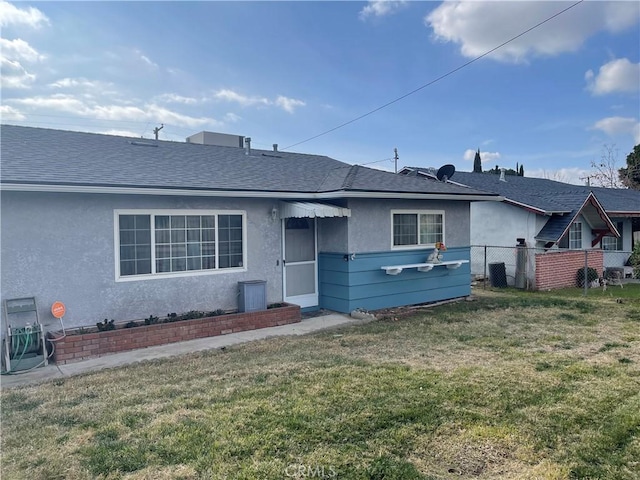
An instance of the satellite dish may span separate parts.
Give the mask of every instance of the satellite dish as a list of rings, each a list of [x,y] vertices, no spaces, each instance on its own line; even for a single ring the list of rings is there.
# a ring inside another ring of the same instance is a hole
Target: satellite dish
[[[439,181],[444,181],[445,183],[448,179],[452,178],[455,172],[455,166],[451,164],[446,164],[439,168],[437,172],[436,176]]]

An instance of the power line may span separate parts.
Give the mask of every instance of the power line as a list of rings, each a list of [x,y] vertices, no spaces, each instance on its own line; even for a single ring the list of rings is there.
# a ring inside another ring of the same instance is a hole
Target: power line
[[[575,3],[540,22],[508,40],[484,53],[417,88],[368,112],[319,134],[313,136],[284,148],[281,150],[287,150],[291,148],[302,144],[328,134],[362,119],[373,114],[414,94],[429,86],[430,86],[450,76],[466,67],[487,56],[526,34],[552,20],[585,1],[586,0],[580,0]]]
[[[355,164],[361,166],[368,165],[376,163],[382,163],[380,162],[391,161],[395,159],[392,157],[389,158],[387,158],[379,160],[368,162],[359,164]]]

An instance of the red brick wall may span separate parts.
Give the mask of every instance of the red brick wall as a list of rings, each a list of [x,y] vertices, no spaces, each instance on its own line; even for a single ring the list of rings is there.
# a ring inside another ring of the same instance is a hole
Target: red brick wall
[[[585,251],[560,251],[558,252],[550,252],[535,255],[536,264],[535,278],[536,276],[536,289],[543,290],[576,286],[576,273],[578,269],[584,268],[585,260]],[[602,275],[604,269],[603,264],[603,252],[600,250],[592,250],[587,252],[587,258],[588,266],[595,269],[598,273],[598,275]]]
[[[113,353],[159,345],[244,331],[295,323],[301,321],[300,307],[296,305],[287,306],[259,311],[224,315],[220,316],[129,328],[121,328],[110,331],[90,333],[78,335],[69,335],[55,343],[54,361],[59,364],[64,364],[88,358]]]

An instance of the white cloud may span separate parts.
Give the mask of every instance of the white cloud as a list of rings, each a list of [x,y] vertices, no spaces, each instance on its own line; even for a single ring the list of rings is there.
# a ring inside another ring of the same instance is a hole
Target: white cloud
[[[481,159],[483,164],[488,163],[492,163],[500,159],[501,156],[499,152],[484,152],[480,152]],[[475,158],[476,150],[468,149],[463,153],[463,159],[467,161],[473,161]]]
[[[135,49],[134,52],[141,61],[149,67],[153,69],[157,69],[159,68],[158,64],[157,64],[151,60],[139,50]]]
[[[3,0],[0,0],[0,27],[5,27],[11,25],[26,25],[34,28],[38,28],[44,24],[49,24],[49,19],[39,10],[33,7],[29,7],[24,9],[19,8],[10,3]]]
[[[10,106],[6,105],[0,105],[0,119],[3,121],[20,121],[26,118],[21,112],[14,108]],[[11,118],[4,118],[8,116]]]
[[[359,18],[364,21],[371,17],[381,17],[392,14],[405,6],[408,2],[405,0],[370,0],[366,6],[359,12]]]
[[[1,84],[3,88],[22,89],[30,88],[36,78],[35,74],[30,73],[24,63],[31,64],[44,60],[45,56],[40,54],[25,41],[21,39],[11,40],[0,38]]]
[[[13,59],[17,59],[32,63],[43,60],[45,56],[39,53],[25,41],[21,39],[10,40],[2,38],[0,38],[0,50],[2,57]]]
[[[35,80],[36,76],[28,72],[19,61],[12,60],[5,58],[0,58],[0,84],[2,88],[15,89],[29,89]]]
[[[243,118],[238,115],[234,113],[230,112],[224,115],[224,121],[228,123],[235,123],[241,120]]]
[[[578,185],[584,185],[586,177],[592,173],[588,170],[582,169],[575,167],[571,168],[563,168],[552,170],[541,169],[531,170],[524,170],[525,177],[539,178],[543,178],[560,182]]]
[[[128,137],[132,137],[136,138],[141,137],[139,133],[134,132],[127,130],[111,129],[99,132],[108,135],[121,136]]]
[[[178,103],[188,105],[192,105],[197,103],[198,99],[191,97],[187,97],[172,93],[166,93],[156,97],[157,100],[162,102],[169,103]]]
[[[87,109],[83,102],[72,96],[61,94],[58,94],[47,97],[33,97],[17,99],[13,100],[13,102],[27,107],[31,107],[52,109],[58,111],[76,113],[81,115],[85,113]]]
[[[146,104],[142,106],[124,105],[99,105],[71,95],[57,94],[46,97],[33,97],[13,100],[14,103],[27,107],[52,110],[61,112],[70,113],[88,118],[115,121],[133,121],[162,122],[192,128],[207,126],[213,126],[217,127],[222,125],[221,121],[207,117],[195,117],[182,114],[153,103]]]
[[[613,60],[601,66],[596,76],[592,70],[588,70],[585,75],[588,84],[587,88],[595,95],[601,95],[618,92],[635,92],[640,90],[640,63],[632,63],[626,58],[622,58]]]
[[[47,85],[51,88],[59,89],[70,88],[76,89],[79,88],[98,89],[102,90],[107,87],[112,85],[111,84],[99,81],[92,81],[87,79],[83,77],[75,78],[68,78],[68,77],[56,81]]]
[[[294,113],[295,108],[306,106],[306,103],[303,101],[282,96],[278,96],[275,102],[275,104],[283,109],[289,113]]]
[[[265,97],[255,96],[246,96],[229,89],[221,89],[213,94],[213,98],[219,100],[237,103],[244,107],[253,106],[272,106],[274,105],[290,113],[294,113],[295,109],[307,105],[304,101],[287,97],[280,95],[275,100],[271,100]]]
[[[458,44],[462,55],[469,58],[474,58],[481,55],[557,13],[570,4],[554,2],[526,1],[496,2],[474,1],[451,1],[442,3],[425,18],[425,24],[433,29],[435,39]],[[577,50],[587,38],[599,31],[606,30],[615,33],[634,25],[640,16],[640,4],[636,2],[585,2],[520,37],[492,53],[490,57],[496,60],[508,62],[523,62],[533,56],[552,56]]]
[[[607,117],[596,122],[591,128],[605,132],[609,136],[625,135],[627,134],[632,135],[635,143],[640,143],[640,123],[637,119],[628,117]]]
[[[261,97],[251,97],[243,95],[228,89],[222,89],[214,93],[214,98],[225,101],[234,102],[239,104],[244,107],[248,106],[261,105],[269,105],[271,102],[267,98]]]

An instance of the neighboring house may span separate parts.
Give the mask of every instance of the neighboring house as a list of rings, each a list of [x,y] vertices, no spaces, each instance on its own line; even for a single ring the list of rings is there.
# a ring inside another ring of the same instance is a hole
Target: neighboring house
[[[640,192],[626,189],[612,189],[573,185],[545,179],[484,173],[456,172],[448,182],[458,185],[495,193],[503,197],[503,202],[474,202],[471,207],[471,245],[514,247],[522,238],[527,246],[542,252],[566,249],[604,249],[604,267],[622,267],[632,251],[634,234],[640,233]],[[436,178],[431,168],[406,167],[400,173],[409,176],[418,176],[430,179]]]
[[[327,157],[285,152],[241,148],[243,137],[202,132],[184,143],[2,125],[1,216],[2,254],[1,265],[2,299],[36,296],[43,318],[54,321],[48,309],[56,299],[67,304],[66,326],[91,325],[108,317],[118,321],[192,310],[236,309],[240,282],[265,280],[267,303],[287,301],[311,308],[348,312],[356,308],[375,309],[454,298],[470,294],[470,217],[470,203],[479,200],[500,200],[497,195],[444,182],[430,182],[345,163]],[[445,261],[462,260],[455,265],[424,268],[385,269],[381,267],[424,263],[438,241],[446,243]]]

